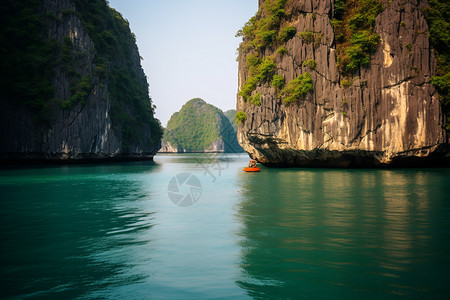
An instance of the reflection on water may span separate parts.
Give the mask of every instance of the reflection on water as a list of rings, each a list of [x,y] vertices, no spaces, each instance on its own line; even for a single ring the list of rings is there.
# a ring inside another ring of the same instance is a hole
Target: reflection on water
[[[143,232],[150,231],[153,225],[153,212],[142,212],[136,199],[152,197],[141,186],[139,182],[127,180],[127,170],[120,166],[100,167],[87,166],[55,169],[36,168],[33,172],[18,170],[11,172],[2,182],[2,209],[0,213],[0,236],[1,260],[2,296],[14,295],[24,297],[47,297],[51,295],[61,298],[70,298],[114,285],[139,281],[143,279],[143,273],[129,271],[138,263],[126,255],[128,251],[132,251],[148,242],[142,238]],[[145,164],[140,172],[148,172],[157,167],[152,164]],[[8,201],[8,195],[15,198],[13,202]],[[140,166],[133,164],[133,173]],[[32,190],[34,197],[29,197]]]
[[[249,161],[241,155],[184,154],[180,155],[158,155],[154,163],[134,163],[0,170],[0,277],[2,281],[0,297],[23,298],[27,297],[101,299],[237,299],[248,298],[263,299],[394,298],[399,295],[424,299],[438,298],[449,293],[450,237],[449,170],[354,170],[262,169],[261,173],[245,173],[241,170]],[[194,206],[183,208],[174,205],[168,197],[168,185],[173,177],[182,172],[191,173],[201,181],[202,197]]]
[[[243,159],[238,155],[186,155],[177,156],[159,155],[154,163],[131,163],[97,166],[60,166],[52,168],[27,168],[12,170],[0,170],[0,235],[1,264],[0,274],[4,288],[0,290],[0,297],[24,297],[107,299],[147,299],[151,298],[174,299],[209,299],[217,297],[233,298],[240,297],[246,294],[233,282],[239,250],[234,241],[237,226],[233,216],[234,203],[239,195],[237,189],[237,174],[242,172]],[[168,198],[168,185],[173,177],[182,172],[193,173],[202,183],[202,199],[192,207],[182,208],[175,205]]]
[[[246,177],[241,182],[244,198],[240,201],[237,218],[242,225],[240,232],[241,260],[242,273],[236,283],[243,288],[254,298],[265,298],[275,295],[281,298],[323,298],[344,296],[361,299],[361,295],[377,298],[381,295],[406,295],[410,296],[439,295],[446,287],[449,277],[439,263],[449,266],[447,256],[433,257],[437,251],[436,246],[449,238],[449,221],[434,219],[441,213],[435,209],[448,197],[450,191],[445,182],[445,176],[433,176],[433,171],[412,171],[352,170],[280,170],[265,169],[259,176]],[[441,251],[449,250],[448,242]],[[440,221],[444,222],[440,228],[435,227]],[[443,206],[449,211],[448,203]]]

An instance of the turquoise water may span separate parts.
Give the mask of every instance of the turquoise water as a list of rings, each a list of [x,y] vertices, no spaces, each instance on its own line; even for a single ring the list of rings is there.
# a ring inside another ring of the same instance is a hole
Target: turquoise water
[[[0,217],[1,281],[0,298],[164,299],[437,299],[446,297],[450,291],[450,169],[394,170],[272,169],[262,167],[261,173],[243,173],[242,168],[249,161],[245,155],[224,155],[184,154],[180,155],[157,155],[154,162],[72,166],[39,167],[0,170]],[[191,194],[192,206],[180,207],[171,202],[177,197]]]

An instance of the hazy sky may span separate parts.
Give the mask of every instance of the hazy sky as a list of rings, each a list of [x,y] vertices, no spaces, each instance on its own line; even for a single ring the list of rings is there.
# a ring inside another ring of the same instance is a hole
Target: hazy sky
[[[109,0],[110,6],[120,12],[130,23],[131,31],[135,33],[140,54],[143,58],[142,65],[147,76],[150,87],[150,96],[157,107],[156,114],[164,126],[172,114],[180,109],[184,103],[193,98],[199,97],[223,110],[234,109],[236,105],[237,83],[237,73],[236,50],[242,38],[235,38],[236,32],[256,13],[258,6],[258,0]]]

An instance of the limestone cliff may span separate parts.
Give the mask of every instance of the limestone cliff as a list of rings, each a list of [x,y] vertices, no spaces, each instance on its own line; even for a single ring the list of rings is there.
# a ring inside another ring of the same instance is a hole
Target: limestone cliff
[[[2,55],[2,93],[0,100],[0,157],[4,160],[40,159],[44,160],[113,159],[151,159],[160,147],[161,128],[158,120],[154,118],[151,100],[148,95],[148,84],[140,63],[140,58],[134,37],[126,20],[103,0],[90,1],[80,0],[43,0],[39,1],[6,1],[1,6],[2,20],[2,44],[9,48]]]
[[[282,166],[327,166],[331,167],[424,165],[449,161],[445,120],[437,91],[429,81],[436,71],[436,58],[429,44],[427,23],[422,11],[427,1],[380,1],[382,6],[373,21],[373,36],[368,29],[362,33],[372,38],[374,48],[370,53],[370,61],[363,61],[354,68],[342,68],[343,61],[338,59],[336,51],[339,42],[332,24],[339,8],[333,0],[295,0],[289,1],[259,0],[260,8],[256,16],[249,21],[241,34],[245,37],[239,49],[239,92],[237,102],[237,112],[243,112],[238,132],[238,141],[251,157],[267,165]],[[287,101],[295,79],[305,83],[303,90],[297,90],[295,101]],[[349,7],[358,1],[338,1]],[[264,18],[273,20],[269,27],[263,22]],[[273,62],[273,69],[264,68]],[[272,38],[272,31],[279,35]],[[343,11],[344,19],[349,12]],[[253,62],[259,59],[259,65]],[[261,26],[266,26],[265,33]]]

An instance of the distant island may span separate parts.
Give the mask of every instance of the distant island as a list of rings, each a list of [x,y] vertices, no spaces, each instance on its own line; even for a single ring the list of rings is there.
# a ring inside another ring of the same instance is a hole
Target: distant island
[[[234,119],[236,112],[233,110],[227,111],[225,115],[223,111],[199,98],[195,98],[190,100],[182,107],[180,111],[173,114],[167,124],[162,141],[162,146],[159,152],[179,153],[186,152],[244,152],[237,141],[236,134],[236,123]]]

